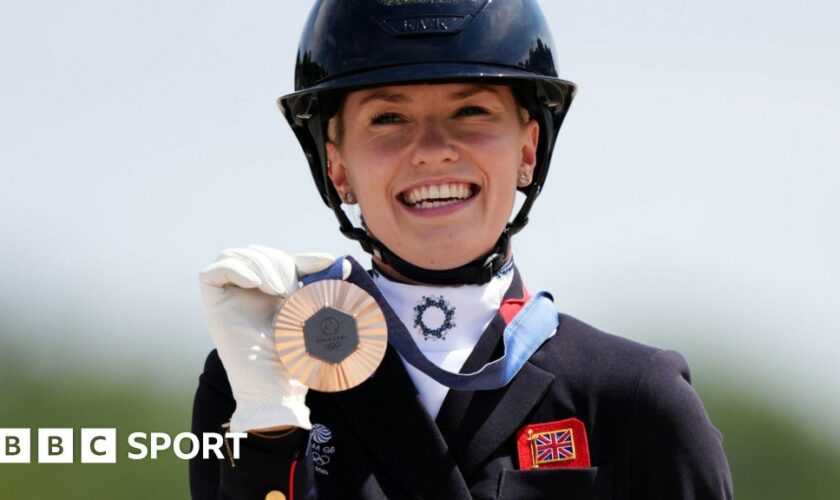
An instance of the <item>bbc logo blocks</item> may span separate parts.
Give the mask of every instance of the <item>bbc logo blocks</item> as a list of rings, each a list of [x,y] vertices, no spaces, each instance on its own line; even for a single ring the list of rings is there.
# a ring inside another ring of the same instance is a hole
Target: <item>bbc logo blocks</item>
[[[38,463],[73,463],[73,429],[42,428],[38,430]]]
[[[30,463],[30,429],[17,429],[11,428],[9,429],[0,429],[0,463]]]
[[[81,433],[80,449],[81,451],[81,463],[116,463],[116,454],[117,442],[116,429],[112,428],[93,429],[89,429],[82,428]]]
[[[70,428],[39,428],[37,432],[37,463],[74,463],[74,430]],[[116,429],[110,428],[82,428],[80,432],[80,455],[81,463],[116,463],[117,439]],[[0,429],[0,463],[32,463],[31,429]]]

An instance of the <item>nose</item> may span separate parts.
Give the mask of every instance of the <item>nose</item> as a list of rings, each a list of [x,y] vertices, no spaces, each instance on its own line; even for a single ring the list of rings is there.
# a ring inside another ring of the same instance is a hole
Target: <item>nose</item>
[[[427,119],[416,131],[417,136],[415,137],[411,160],[413,166],[437,166],[456,162],[459,158],[458,152],[452,143],[450,135],[444,126],[435,119]]]

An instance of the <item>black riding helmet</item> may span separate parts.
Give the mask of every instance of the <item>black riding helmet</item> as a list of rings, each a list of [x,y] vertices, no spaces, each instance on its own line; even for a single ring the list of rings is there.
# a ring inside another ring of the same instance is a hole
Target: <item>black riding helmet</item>
[[[365,251],[374,255],[406,277],[432,284],[478,284],[487,282],[501,269],[511,236],[527,224],[529,212],[545,181],[555,139],[577,88],[573,83],[557,78],[551,33],[536,0],[317,0],[303,30],[296,62],[295,92],[280,98],[277,102],[305,152],[314,180],[324,202],[334,211],[344,235],[359,242]],[[362,228],[355,227],[341,208],[341,201],[327,174],[326,137],[328,121],[337,111],[346,92],[369,87],[437,81],[443,82],[476,81],[509,85],[520,103],[540,125],[539,145],[532,183],[519,189],[527,196],[517,215],[506,227],[492,250],[485,256],[458,268],[446,270],[423,269],[403,260]]]

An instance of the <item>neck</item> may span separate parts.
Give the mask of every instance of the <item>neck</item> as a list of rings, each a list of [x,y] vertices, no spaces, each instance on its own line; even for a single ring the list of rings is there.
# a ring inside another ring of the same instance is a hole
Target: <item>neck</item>
[[[393,281],[406,284],[417,285],[423,284],[423,283],[409,278],[398,272],[392,267],[383,262],[380,258],[373,256],[372,259],[372,263],[375,270],[385,277]]]
[[[403,275],[377,257],[372,255],[372,263],[375,270],[385,277],[393,281],[406,284],[415,285],[433,285],[412,279]],[[505,254],[505,263],[509,262],[512,257],[512,245],[508,244]]]

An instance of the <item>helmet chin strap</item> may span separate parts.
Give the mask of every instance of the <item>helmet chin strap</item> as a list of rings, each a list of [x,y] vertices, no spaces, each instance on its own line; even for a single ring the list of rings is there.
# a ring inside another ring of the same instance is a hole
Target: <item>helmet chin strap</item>
[[[430,270],[414,265],[398,256],[376,239],[366,234],[367,241],[360,241],[363,248],[401,275],[414,281],[428,284],[439,285],[481,284],[489,282],[504,266],[510,237],[508,228],[506,228],[490,252],[484,256],[460,267],[443,270]],[[368,246],[372,250],[367,250]]]

